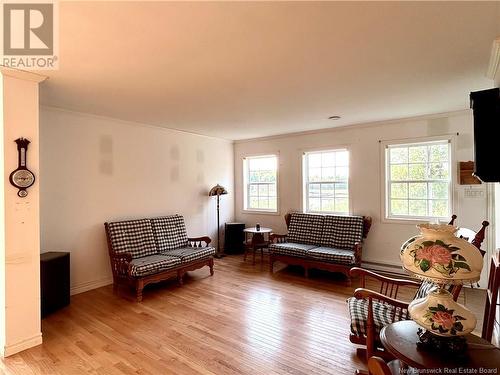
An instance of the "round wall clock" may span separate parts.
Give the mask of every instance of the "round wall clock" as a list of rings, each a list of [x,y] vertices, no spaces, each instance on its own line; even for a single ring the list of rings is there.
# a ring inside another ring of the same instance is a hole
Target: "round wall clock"
[[[27,168],[26,159],[27,161],[27,151],[30,141],[24,138],[20,138],[15,141],[17,145],[18,153],[18,168],[11,173],[9,177],[9,180],[12,185],[19,189],[17,193],[19,197],[26,197],[28,194],[27,189],[33,185],[35,181],[35,177],[33,173]]]

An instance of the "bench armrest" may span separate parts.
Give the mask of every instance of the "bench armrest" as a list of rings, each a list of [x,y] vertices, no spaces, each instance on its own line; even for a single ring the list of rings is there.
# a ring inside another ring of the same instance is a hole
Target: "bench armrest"
[[[204,242],[207,247],[211,242],[212,241],[210,237],[206,236],[201,236],[203,237],[196,237],[188,238],[189,246],[192,247],[204,247],[203,244]]]
[[[270,242],[273,243],[282,243],[286,242],[287,238],[287,235],[285,234],[281,234],[271,233],[269,237]]]
[[[356,262],[357,265],[361,265],[362,255],[362,247],[363,243],[361,242],[356,242],[353,249],[354,251]]]
[[[112,270],[113,274],[119,277],[128,277],[130,268],[132,257],[130,253],[112,253],[110,255]]]

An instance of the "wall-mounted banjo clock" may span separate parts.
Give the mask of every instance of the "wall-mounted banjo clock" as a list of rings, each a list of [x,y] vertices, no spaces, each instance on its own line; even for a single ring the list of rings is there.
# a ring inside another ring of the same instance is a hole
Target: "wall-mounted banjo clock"
[[[15,141],[17,145],[18,155],[18,168],[11,173],[9,177],[9,180],[12,185],[19,189],[17,195],[22,198],[26,197],[28,193],[26,189],[30,187],[34,184],[35,180],[35,176],[27,167],[26,161],[27,159],[27,151],[30,141],[24,138],[20,138]]]

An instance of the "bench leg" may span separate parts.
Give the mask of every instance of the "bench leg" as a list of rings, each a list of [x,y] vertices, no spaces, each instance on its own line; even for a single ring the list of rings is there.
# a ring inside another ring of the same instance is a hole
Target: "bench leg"
[[[177,281],[179,286],[182,286],[183,284],[183,279],[185,272],[180,270],[179,269],[177,276]]]
[[[272,254],[270,252],[269,257],[269,262],[270,266],[269,270],[271,274],[273,273],[273,269],[274,261]]]
[[[306,278],[310,277],[309,276],[309,269],[306,265],[304,268],[304,273]]]
[[[214,259],[212,258],[211,257],[209,261],[210,275],[213,276],[214,274]]]
[[[143,298],[143,292],[144,284],[142,280],[137,280],[136,285],[136,296],[137,302],[141,302]]]

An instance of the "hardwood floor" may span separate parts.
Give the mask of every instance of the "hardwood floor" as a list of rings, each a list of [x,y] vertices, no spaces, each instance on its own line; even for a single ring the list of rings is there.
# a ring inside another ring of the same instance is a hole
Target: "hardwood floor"
[[[113,295],[112,287],[108,286],[73,296],[69,307],[51,315],[42,321],[43,344],[0,361],[0,369],[9,374],[288,374],[353,374],[356,369],[366,367],[355,355],[355,346],[348,341],[349,322],[345,300],[351,296],[356,284],[348,285],[341,275],[311,271],[309,279],[304,278],[300,268],[288,268],[269,274],[267,260],[262,266],[258,261],[254,267],[249,260],[244,264],[242,255],[226,257],[216,261],[214,277],[210,277],[208,268],[190,272],[183,287],[178,287],[175,280],[145,289],[143,303],[136,303],[132,294],[121,296]]]

